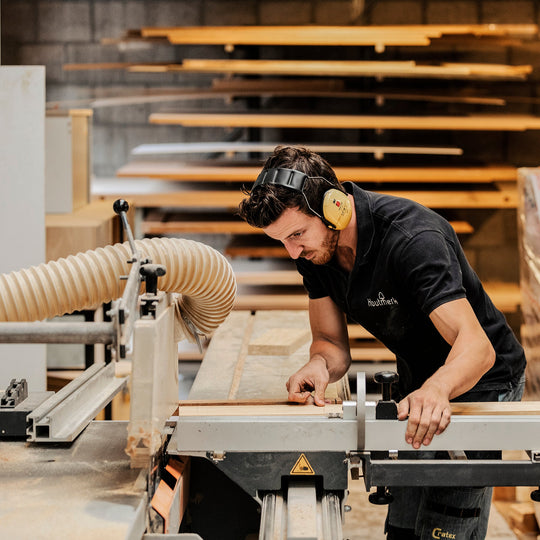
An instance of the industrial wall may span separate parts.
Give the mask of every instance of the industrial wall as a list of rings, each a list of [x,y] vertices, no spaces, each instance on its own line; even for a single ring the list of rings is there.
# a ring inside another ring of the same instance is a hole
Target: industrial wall
[[[63,64],[95,62],[179,62],[184,58],[275,58],[397,60],[415,59],[428,62],[442,54],[429,48],[389,48],[380,55],[371,48],[298,48],[293,51],[270,47],[237,49],[228,55],[222,47],[158,45],[143,49],[102,44],[102,39],[120,37],[126,30],[145,26],[358,24],[362,25],[419,24],[540,23],[540,2],[536,0],[365,0],[159,0],[2,0],[2,64],[42,64],[46,66],[47,101],[72,100],[130,90],[135,93],[145,88],[160,88],[209,86],[214,76],[197,74],[169,74],[129,73],[123,70],[66,71]],[[293,130],[285,134],[271,130],[255,133],[262,140],[284,139],[349,144],[455,145],[464,149],[464,157],[408,158],[386,157],[382,165],[427,163],[441,165],[503,163],[519,166],[537,166],[540,135],[538,131],[514,132],[380,132],[325,129],[317,132]],[[149,125],[148,117],[151,112],[163,109],[163,105],[145,104],[94,110],[93,135],[93,171],[97,177],[114,176],[116,170],[130,159],[129,151],[140,143],[224,140],[231,132],[220,128],[189,128]],[[517,281],[519,273],[514,210],[454,210],[445,217],[467,220],[475,227],[475,234],[462,238],[468,256],[483,280]],[[256,100],[238,100],[226,104],[221,100],[183,102],[182,110],[215,110],[276,109],[358,114],[457,114],[486,111],[479,106],[465,108],[459,105],[421,104],[386,103],[381,107],[366,99],[357,103],[305,99],[301,104],[285,99],[268,98]],[[457,48],[446,51],[448,61],[533,65],[534,72],[525,82],[476,82],[472,91],[482,95],[537,97],[540,81],[540,57],[537,44],[515,46],[511,43],[499,47]],[[410,91],[443,92],[457,95],[470,89],[470,83],[450,80],[436,83],[417,79],[401,80],[398,86],[372,79],[347,80],[347,88],[372,91],[382,87]],[[537,114],[538,106],[533,100],[510,102],[505,110],[512,113]],[[356,165],[375,163],[372,157],[340,156],[343,161],[354,159]],[[254,134],[246,131],[239,136],[245,141]]]

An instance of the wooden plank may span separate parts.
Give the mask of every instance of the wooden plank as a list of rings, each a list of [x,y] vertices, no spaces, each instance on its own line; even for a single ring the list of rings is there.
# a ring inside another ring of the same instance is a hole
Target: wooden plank
[[[431,208],[517,208],[518,200],[516,188],[505,191],[409,191],[398,191],[376,190],[380,193],[409,199]],[[108,194],[110,198],[127,197],[140,207],[149,208],[163,207],[191,209],[211,209],[209,208],[236,210],[240,202],[245,196],[240,190],[228,191],[183,191],[159,193],[137,194],[130,194],[127,190],[116,195]]]
[[[199,407],[210,406],[262,406],[285,405],[295,404],[286,400],[274,399],[261,399],[256,398],[252,399],[240,399],[230,400],[208,399],[194,400],[188,399],[179,401],[179,407],[188,407],[195,406]],[[334,400],[328,400],[329,404],[339,404],[343,402],[339,399]]]
[[[131,151],[131,155],[189,154],[194,153],[223,153],[260,152],[271,153],[280,143],[246,142],[198,142],[196,143],[175,143],[145,144],[137,146]],[[334,145],[312,144],[309,149],[318,153],[343,153],[374,154],[377,158],[381,158],[386,154],[436,155],[462,155],[464,151],[460,148],[452,147],[387,146],[359,145]],[[290,146],[302,146],[297,143]]]
[[[407,130],[439,130],[449,131],[453,130],[474,131],[523,131],[540,129],[540,117],[528,115],[498,115],[438,116],[395,116],[310,114],[246,113],[152,113],[149,118],[150,123],[161,125],[180,125],[192,127],[251,127],[343,129],[384,129]]]
[[[385,362],[396,362],[396,356],[390,351],[383,346],[374,346],[372,347],[351,347],[350,350],[352,361]]]
[[[165,221],[156,216],[150,218],[146,218],[141,224],[141,232],[146,235],[156,235],[182,233],[223,234],[255,234],[260,235],[265,233],[260,229],[252,227],[244,221],[238,220],[217,220],[205,219],[203,216],[199,219],[192,215],[183,218],[177,215],[169,216],[165,215]]]
[[[517,178],[517,169],[511,166],[501,165],[487,165],[483,167],[365,167],[351,166],[345,167],[335,166],[334,170],[337,176],[341,181],[409,183],[468,183],[515,182]],[[141,161],[126,164],[117,171],[117,177],[150,178],[179,181],[232,182],[254,182],[261,170],[261,166],[215,165],[195,165],[187,163],[168,161],[169,162]]]
[[[311,333],[309,329],[279,328],[273,328],[249,342],[248,349],[248,354],[255,355],[290,355],[302,345],[310,341]]]
[[[94,63],[67,63],[62,66],[64,71],[96,70],[106,70],[127,69],[131,67],[140,65],[140,62],[98,62]],[[158,68],[162,67],[166,67],[169,63],[159,62],[147,63],[149,68],[154,67]]]
[[[290,355],[272,356],[264,356],[244,354],[247,350],[245,344],[257,338],[273,328],[291,328],[309,331],[309,321],[307,311],[274,310],[276,311],[258,311],[254,314],[250,311],[233,311],[226,320],[216,331],[211,341],[189,395],[189,399],[212,399],[227,400],[231,398],[231,389],[234,383],[236,387],[233,398],[242,400],[251,399],[264,400],[268,399],[286,401],[288,394],[285,384],[290,375],[300,368],[306,361],[309,346],[307,342]],[[348,399],[344,386],[345,382],[329,385],[326,397]],[[243,355],[242,365],[233,379],[233,373]]]
[[[540,415],[540,402],[536,401],[523,401],[519,402],[485,402],[463,403],[451,403],[452,414],[459,415],[520,415]]]
[[[344,84],[342,80],[322,79],[311,80],[307,79],[273,79],[269,78],[259,79],[247,79],[235,77],[229,77],[212,80],[212,89],[234,92],[258,92],[263,95],[267,93],[271,95],[285,95],[289,92],[309,91],[311,95],[319,97],[331,97],[361,99],[375,99],[379,104],[387,100],[410,101],[422,101],[448,103],[459,103],[504,106],[507,100],[514,99],[510,97],[498,97],[460,93],[455,95],[435,94],[423,93],[419,91],[411,94],[392,90],[373,92],[344,91]],[[328,88],[320,88],[313,83],[328,83]]]
[[[391,45],[426,46],[430,44],[430,40],[445,35],[502,36],[518,35],[523,36],[535,36],[538,32],[538,25],[530,24],[508,25],[487,24],[483,25],[402,25],[370,26],[335,26],[317,25],[295,26],[228,26],[184,27],[143,27],[139,33],[146,38],[167,37],[172,44],[212,44],[229,46],[238,45],[296,45],[325,46],[377,46],[379,51],[381,47]]]
[[[222,219],[221,221],[214,218],[205,218],[202,216],[197,220],[198,215],[176,214],[165,213],[167,214],[155,214],[145,218],[140,226],[142,234],[151,235],[176,234],[180,233],[199,234],[261,235],[265,233],[260,229],[252,227],[245,222],[238,219]],[[467,222],[463,221],[452,221],[451,224],[458,234],[470,234],[475,231],[472,226]]]
[[[327,404],[323,407],[308,404],[304,405],[295,403],[275,404],[260,404],[244,405],[234,404],[204,405],[184,405],[180,401],[178,415],[183,417],[190,416],[253,416],[294,415],[328,416],[333,413],[341,414],[343,410],[343,404]],[[540,415],[540,402],[471,402],[469,403],[451,403],[452,414],[458,416],[481,415],[479,416],[494,415]]]
[[[285,416],[306,415],[310,416],[327,417],[331,414],[342,414],[343,408],[341,404],[327,404],[321,407],[313,404],[305,404],[289,403],[281,405],[221,405],[189,406],[183,407],[181,401],[177,416],[184,417],[207,416]]]
[[[419,64],[414,61],[368,61],[346,60],[244,60],[222,59],[184,59],[181,64],[143,64],[126,66],[129,72],[187,72],[295,76],[365,77],[420,78],[484,79],[513,80],[524,80],[532,71],[532,65],[521,65],[452,63],[430,64]],[[78,63],[79,70],[83,66]]]

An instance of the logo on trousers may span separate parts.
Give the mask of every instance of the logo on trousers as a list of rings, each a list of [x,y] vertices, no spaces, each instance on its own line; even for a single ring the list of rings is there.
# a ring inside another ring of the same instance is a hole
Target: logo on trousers
[[[456,538],[456,535],[442,530],[441,528],[434,528],[432,532],[432,536],[433,538],[438,540],[443,539],[447,539],[451,540]]]

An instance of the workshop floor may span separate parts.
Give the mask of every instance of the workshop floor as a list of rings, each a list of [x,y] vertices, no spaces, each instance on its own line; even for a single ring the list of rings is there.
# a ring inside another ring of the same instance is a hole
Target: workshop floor
[[[386,506],[377,506],[370,503],[362,481],[351,482],[349,487],[350,491],[349,496],[346,502],[351,507],[351,511],[345,514],[345,520],[343,534],[345,540],[385,540],[385,536],[383,532],[385,516],[386,516]],[[516,536],[512,532],[504,519],[492,504],[488,532],[485,540],[516,540]]]

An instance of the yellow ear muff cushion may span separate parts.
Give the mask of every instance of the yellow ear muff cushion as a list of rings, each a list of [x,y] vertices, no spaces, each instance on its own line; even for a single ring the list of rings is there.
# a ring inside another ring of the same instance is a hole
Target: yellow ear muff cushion
[[[344,229],[350,222],[352,215],[352,209],[350,201],[347,194],[335,189],[330,189],[325,193],[323,203],[323,215],[324,217],[333,229],[340,230]]]

